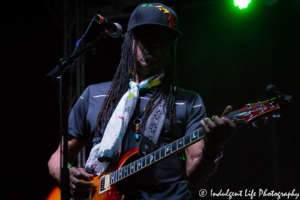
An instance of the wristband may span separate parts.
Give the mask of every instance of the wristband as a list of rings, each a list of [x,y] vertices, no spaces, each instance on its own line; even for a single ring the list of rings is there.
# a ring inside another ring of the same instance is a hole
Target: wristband
[[[67,169],[68,167],[68,169],[72,167],[71,164],[68,164]]]

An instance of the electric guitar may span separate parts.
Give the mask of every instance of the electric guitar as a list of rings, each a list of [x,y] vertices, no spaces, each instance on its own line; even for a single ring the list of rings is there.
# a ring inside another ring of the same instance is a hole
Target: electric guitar
[[[205,134],[202,128],[200,128],[185,136],[140,158],[138,156],[138,147],[126,153],[121,159],[117,166],[118,167],[110,167],[100,176],[96,176],[92,181],[96,186],[96,191],[73,199],[84,200],[90,199],[93,200],[121,200],[125,198],[119,194],[118,189],[120,182],[124,180],[128,177],[169,156],[180,151],[189,146],[205,138]],[[240,122],[251,123],[256,128],[255,120],[263,117],[267,121],[267,115],[277,111],[280,109],[279,104],[282,101],[275,98],[269,100],[252,104],[247,104],[242,108],[224,116],[235,122]],[[48,196],[46,200],[60,200],[61,190],[56,186]]]

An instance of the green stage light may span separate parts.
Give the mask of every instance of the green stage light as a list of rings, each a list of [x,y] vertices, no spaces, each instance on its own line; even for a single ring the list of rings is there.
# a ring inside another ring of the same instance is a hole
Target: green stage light
[[[234,0],[234,5],[239,7],[241,9],[247,8],[249,3],[252,1],[250,0]]]

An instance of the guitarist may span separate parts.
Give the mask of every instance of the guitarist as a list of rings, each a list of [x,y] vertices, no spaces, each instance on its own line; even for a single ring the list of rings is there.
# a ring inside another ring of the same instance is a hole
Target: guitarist
[[[205,108],[201,99],[198,94],[175,87],[176,81],[176,41],[182,34],[177,28],[178,21],[176,13],[170,8],[160,3],[143,3],[138,6],[131,15],[122,48],[121,60],[112,82],[90,85],[83,93],[73,108],[69,117],[69,139],[68,143],[69,157],[69,163],[72,163],[84,146],[92,141],[93,147],[85,168],[70,167],[70,184],[73,192],[88,192],[95,189],[94,183],[90,182],[95,175],[100,175],[107,169],[107,165],[118,161],[124,153],[139,146],[141,138],[147,138],[155,147],[159,148],[202,127],[207,137],[206,141],[202,140],[186,148],[183,152],[186,158],[184,162],[178,154],[173,154],[130,177],[127,184],[119,192],[127,198],[131,199],[192,199],[191,195],[187,190],[187,182],[182,181],[185,172],[193,186],[201,186],[217,169],[218,161],[222,156],[224,146],[230,137],[234,134],[236,127],[234,123],[227,118],[214,116],[210,119],[206,117]],[[51,157],[48,163],[49,171],[53,178],[60,182],[60,146]],[[232,106],[227,106],[222,115],[226,115],[232,111]],[[146,130],[153,125],[152,132]]]

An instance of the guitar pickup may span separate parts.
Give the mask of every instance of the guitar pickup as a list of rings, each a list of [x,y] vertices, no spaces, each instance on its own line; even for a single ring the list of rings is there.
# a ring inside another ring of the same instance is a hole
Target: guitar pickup
[[[101,194],[105,192],[110,189],[110,175],[108,174],[109,175],[105,175],[100,178],[99,194]]]

